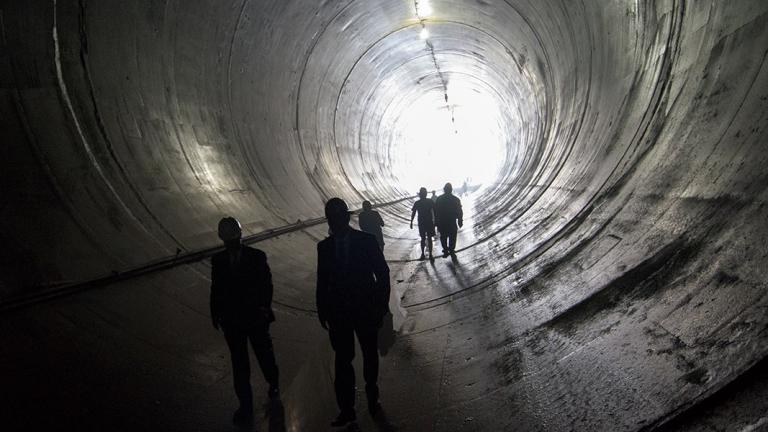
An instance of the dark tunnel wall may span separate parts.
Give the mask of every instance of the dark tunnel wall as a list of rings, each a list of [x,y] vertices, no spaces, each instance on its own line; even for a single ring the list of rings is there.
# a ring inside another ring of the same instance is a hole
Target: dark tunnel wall
[[[357,200],[364,194],[384,201],[403,195],[403,188],[388,173],[398,157],[393,154],[392,117],[421,92],[443,93],[431,59],[415,34],[414,6],[406,2],[372,4],[360,2],[317,5],[317,14],[307,15],[306,34],[280,31],[283,20],[306,13],[306,3],[277,4],[269,12],[255,2],[229,7],[218,4],[113,4],[103,3],[57,6],[56,43],[50,47],[52,10],[48,20],[37,23],[48,56],[40,58],[51,92],[30,111],[54,110],[38,120],[59,122],[73,144],[50,146],[34,119],[24,119],[41,159],[58,191],[44,202],[64,203],[67,216],[39,227],[56,226],[62,218],[71,221],[91,244],[100,245],[99,237],[113,239],[106,267],[113,270],[171,253],[177,247],[190,249],[211,243],[210,227],[221,213],[238,214],[253,232],[317,215],[323,198],[336,194]],[[584,118],[602,122],[599,112],[586,117],[581,99],[591,97],[601,105],[601,96],[624,97],[607,86],[615,81],[607,78],[593,91],[590,58],[587,11],[550,6],[539,12],[553,21],[546,26],[531,23],[537,14],[517,12],[527,6],[503,4],[477,9],[459,4],[448,4],[433,29],[436,55],[446,57],[444,73],[470,76],[475,87],[494,92],[509,132],[510,154],[496,194],[490,200],[508,212],[536,201],[574,150],[583,161],[599,154],[607,139],[575,138]],[[68,265],[62,256],[41,262],[40,269],[63,268],[41,282],[81,280],[83,265]],[[627,59],[627,71],[644,68],[645,55]],[[619,54],[606,38],[601,51],[609,61]],[[612,64],[610,73],[626,76],[625,86],[635,77]],[[87,262],[98,261],[85,252],[68,254]],[[600,13],[618,13],[626,20],[635,19],[620,8],[613,11],[595,10]],[[208,17],[226,10],[232,14],[219,22]],[[655,35],[655,19],[649,18],[650,36]],[[537,184],[538,190],[521,190],[519,186]],[[648,80],[653,83],[659,71],[650,70]],[[669,28],[660,27],[659,44]],[[644,43],[640,40],[623,42],[630,46]],[[588,148],[573,148],[583,141]],[[642,47],[648,53],[659,47]]]
[[[499,179],[474,199],[461,242],[462,269],[449,277],[411,262],[418,239],[404,230],[409,201],[382,207],[393,277],[440,287],[404,293],[403,344],[426,356],[437,340],[485,335],[451,351],[446,340],[444,361],[475,349],[489,353],[476,364],[454,369],[454,382],[434,391],[455,394],[424,411],[441,413],[432,430],[448,430],[472,411],[478,431],[521,422],[535,429],[565,430],[569,426],[629,430],[661,423],[727,384],[766,355],[765,249],[768,75],[765,69],[768,3],[758,1],[573,2],[569,1],[435,1],[425,23],[432,35],[425,45],[414,3],[405,1],[133,1],[3,1],[0,76],[2,157],[0,223],[0,301],[97,277],[183,252],[216,245],[215,224],[223,214],[237,215],[249,234],[320,216],[324,199],[337,195],[357,204],[364,198],[385,204],[416,192],[396,174],[404,162],[398,133],[403,113],[420,97],[443,99],[447,80],[461,80],[496,103],[494,118],[508,145]],[[275,295],[287,326],[312,336],[314,243],[325,235],[322,226],[263,242],[282,290]],[[165,284],[178,284],[172,294],[154,300],[165,310],[190,308],[204,317],[207,267],[202,262],[138,284],[135,296],[118,303],[115,289],[84,299],[123,315],[141,311],[142,296]],[[142,334],[149,345],[166,343],[146,327],[151,315],[135,317],[118,332]],[[35,308],[3,317],[5,339],[17,325],[38,316]],[[608,414],[577,422],[580,413],[591,413],[603,398],[613,399],[604,412],[636,411],[616,418]],[[175,341],[169,353],[203,356],[204,347]],[[606,386],[605,396],[575,397],[577,388]],[[513,406],[518,414],[491,421],[493,411]],[[71,317],[82,304],[75,296],[61,306]],[[304,364],[298,355],[285,368],[298,377]],[[482,377],[474,391],[458,385],[469,376]],[[103,323],[79,330],[85,339],[100,333]],[[278,346],[288,352],[304,352],[298,341]],[[22,362],[24,350],[3,359]],[[171,325],[181,333],[188,318]]]

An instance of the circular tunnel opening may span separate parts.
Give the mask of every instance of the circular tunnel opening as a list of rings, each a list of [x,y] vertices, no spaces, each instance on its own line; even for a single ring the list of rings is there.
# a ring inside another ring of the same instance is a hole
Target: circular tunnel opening
[[[344,76],[335,101],[333,147],[349,183],[358,194],[376,198],[379,202],[414,194],[420,187],[440,191],[446,182],[451,182],[458,192],[477,192],[477,207],[483,209],[486,200],[511,199],[507,192],[509,185],[529,183],[532,176],[545,172],[539,165],[544,162],[540,156],[544,148],[553,146],[541,132],[548,128],[548,118],[543,111],[547,105],[547,93],[543,85],[545,71],[525,66],[513,52],[521,50],[524,43],[519,40],[508,40],[495,29],[484,29],[480,22],[462,21],[447,13],[445,18],[426,18],[414,19],[374,40],[352,61],[347,61],[350,69],[337,71]],[[311,55],[307,67],[314,72],[324,62],[338,69],[341,58],[334,62]],[[481,210],[476,217],[480,221],[498,216]],[[306,91],[315,97],[316,91],[307,85]],[[395,214],[403,209],[384,210]],[[430,33],[422,38],[425,29]]]

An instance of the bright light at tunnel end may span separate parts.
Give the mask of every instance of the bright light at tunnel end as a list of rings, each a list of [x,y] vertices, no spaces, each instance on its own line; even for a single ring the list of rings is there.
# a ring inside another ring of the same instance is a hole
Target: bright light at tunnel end
[[[491,96],[477,91],[467,82],[457,80],[449,83],[450,104],[446,105],[442,92],[435,91],[424,94],[403,112],[396,126],[396,140],[392,145],[399,162],[393,166],[395,174],[404,188],[411,191],[423,186],[430,190],[441,190],[445,182],[451,182],[456,189],[464,184],[475,187],[488,187],[495,183],[499,176],[506,158],[506,144],[508,139],[500,125],[501,109]]]
[[[455,82],[446,81],[443,74],[438,71],[442,85],[442,89],[434,89],[420,96],[400,115],[395,127],[395,142],[390,143],[395,155],[394,174],[405,190],[417,190],[421,187],[439,191],[446,182],[451,182],[455,187],[470,186],[474,189],[493,185],[499,176],[506,158],[506,144],[508,139],[503,132],[500,107],[494,98],[473,88],[467,81],[457,77]],[[429,39],[431,34],[425,25],[433,10],[429,0],[414,0],[414,12],[422,27],[418,35],[432,49]],[[433,61],[437,62],[432,51]]]

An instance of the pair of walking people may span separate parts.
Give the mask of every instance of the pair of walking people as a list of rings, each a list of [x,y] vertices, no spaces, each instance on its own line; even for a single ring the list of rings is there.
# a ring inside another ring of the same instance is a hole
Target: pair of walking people
[[[369,412],[374,417],[379,410],[378,365],[378,331],[387,312],[390,292],[389,269],[376,236],[349,227],[350,212],[346,203],[338,198],[332,198],[325,204],[325,213],[331,235],[317,244],[318,258],[316,296],[318,317],[321,326],[328,331],[331,345],[335,352],[335,375],[334,388],[340,412],[331,426],[344,426],[356,419],[355,404],[355,374],[352,362],[355,352],[355,335],[360,345],[363,357],[363,372]],[[271,308],[273,285],[266,255],[260,250],[243,245],[240,224],[233,218],[223,218],[219,224],[219,236],[225,245],[225,250],[212,257],[211,313],[214,329],[223,328],[225,339],[230,350],[235,391],[240,403],[232,421],[238,425],[248,425],[253,423],[253,408],[248,347],[250,341],[265,379],[269,385],[268,397],[274,400],[279,398],[278,370],[268,327],[275,318]]]
[[[440,231],[440,240],[444,258],[455,252],[458,229],[463,226],[463,213],[460,199],[452,194],[453,189],[451,183],[446,183],[443,189],[444,193],[434,201],[427,198],[427,190],[423,186],[419,192],[419,199],[413,204],[410,226],[412,230],[414,218],[418,212],[418,227],[421,240],[421,254],[420,259],[425,259],[425,245],[428,249],[430,258],[432,258],[432,239],[435,235],[435,226]]]

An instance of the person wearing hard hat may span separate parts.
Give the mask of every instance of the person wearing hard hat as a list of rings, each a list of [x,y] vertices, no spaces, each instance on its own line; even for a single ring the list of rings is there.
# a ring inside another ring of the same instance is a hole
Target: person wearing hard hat
[[[264,251],[243,245],[241,241],[242,233],[240,224],[234,217],[225,217],[218,224],[218,236],[224,243],[226,249],[212,256],[212,266],[210,308],[213,327],[217,330],[222,329],[231,355],[234,386],[240,405],[233,415],[233,422],[238,425],[249,425],[253,423],[253,404],[250,380],[250,366],[248,350],[249,341],[257,359],[264,377],[269,385],[268,398],[275,400],[279,397],[278,370],[268,325],[276,319],[271,308],[273,289],[271,273]]]
[[[388,310],[390,291],[389,268],[374,236],[349,227],[350,215],[347,204],[339,198],[332,198],[325,204],[325,212],[331,235],[318,243],[317,288],[316,292],[318,317],[322,327],[328,330],[331,344],[335,354],[335,391],[340,413],[331,425],[335,427],[344,426],[356,419],[355,407],[355,375],[352,363],[355,352],[355,334],[361,347],[363,359],[363,372],[369,412],[374,417],[379,410],[378,366],[379,362],[377,347],[378,331]]]

